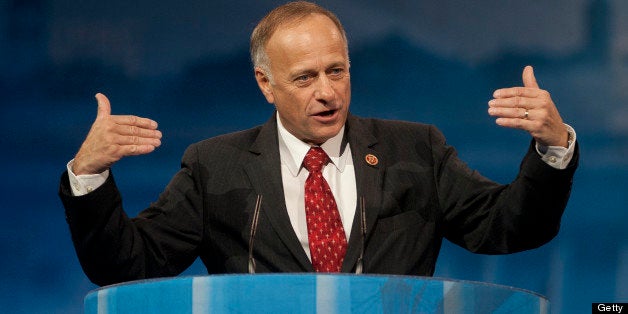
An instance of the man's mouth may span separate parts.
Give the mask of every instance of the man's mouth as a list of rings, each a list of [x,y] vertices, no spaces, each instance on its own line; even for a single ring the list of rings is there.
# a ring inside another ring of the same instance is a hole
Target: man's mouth
[[[316,116],[320,116],[325,117],[331,116],[338,110],[327,110],[329,111],[324,111],[316,114]]]
[[[315,119],[317,121],[321,123],[327,124],[330,123],[335,123],[338,116],[339,109],[331,109],[333,110],[328,110],[319,112],[312,115],[311,117]]]

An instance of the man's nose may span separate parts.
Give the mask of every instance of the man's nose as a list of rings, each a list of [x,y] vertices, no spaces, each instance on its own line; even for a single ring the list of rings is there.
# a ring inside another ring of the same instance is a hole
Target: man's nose
[[[318,80],[315,93],[315,97],[319,100],[327,102],[332,100],[335,96],[335,92],[333,88],[333,82],[325,75],[321,75]]]

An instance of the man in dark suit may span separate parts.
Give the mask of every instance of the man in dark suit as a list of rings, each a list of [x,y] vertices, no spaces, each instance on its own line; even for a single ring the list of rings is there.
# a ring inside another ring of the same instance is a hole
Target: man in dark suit
[[[523,71],[524,86],[496,90],[488,108],[498,125],[526,130],[534,137],[516,179],[509,185],[496,184],[465,166],[435,127],[416,123],[359,118],[349,114],[350,92],[349,59],[345,31],[334,14],[312,3],[298,2],[277,7],[258,24],[251,37],[251,52],[256,80],[264,96],[278,111],[265,125],[209,139],[189,146],[183,157],[182,166],[156,202],[132,220],[125,215],[110,167],[121,157],[149,153],[161,144],[156,121],[133,116],[113,116],[107,97],[98,93],[98,114],[88,136],[61,179],[60,194],[80,262],[90,279],[100,285],[136,279],[177,275],[200,256],[209,273],[330,271],[319,266],[321,246],[338,256],[338,268],[332,271],[419,275],[432,275],[443,237],[473,252],[495,254],[515,252],[541,246],[556,235],[569,195],[578,157],[574,130],[563,123],[548,93],[538,87],[531,66]],[[332,204],[324,219],[339,222],[331,232],[313,226],[310,185],[314,173],[319,173],[317,185],[324,181],[325,204]],[[313,149],[325,157],[322,170],[312,170],[304,164]]]

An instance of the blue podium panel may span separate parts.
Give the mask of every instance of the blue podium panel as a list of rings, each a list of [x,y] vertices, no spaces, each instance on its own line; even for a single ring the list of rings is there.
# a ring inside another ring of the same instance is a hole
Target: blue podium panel
[[[400,276],[356,275],[274,274],[259,274],[255,275],[221,275],[197,277],[183,277],[138,281],[104,287],[90,292],[85,299],[85,314],[157,313],[362,313],[549,313],[549,303],[547,299],[532,292],[505,286],[484,283],[423,277]]]

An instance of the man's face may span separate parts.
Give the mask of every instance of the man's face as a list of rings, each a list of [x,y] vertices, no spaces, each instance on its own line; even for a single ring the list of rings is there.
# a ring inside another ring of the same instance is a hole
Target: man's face
[[[338,133],[346,121],[350,100],[350,85],[348,51],[342,35],[333,22],[324,15],[313,15],[301,21],[280,27],[272,36],[266,46],[266,52],[270,62],[270,69],[273,79],[272,84],[260,68],[256,68],[255,72],[257,81],[268,102],[275,105],[282,123],[290,133],[304,142],[312,144],[321,144]]]

